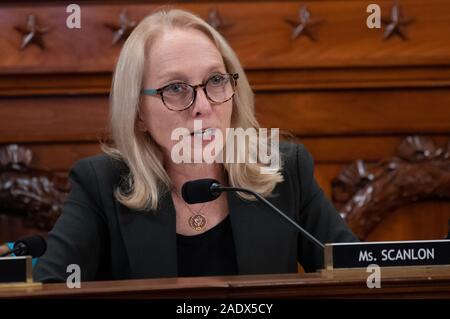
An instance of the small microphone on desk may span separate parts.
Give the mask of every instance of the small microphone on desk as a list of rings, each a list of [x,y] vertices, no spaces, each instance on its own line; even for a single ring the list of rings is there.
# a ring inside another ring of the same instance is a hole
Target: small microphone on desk
[[[288,216],[281,211],[258,193],[249,189],[234,187],[229,187],[221,186],[217,180],[211,179],[201,179],[197,180],[191,181],[185,183],[182,188],[182,196],[186,203],[191,204],[207,202],[217,199],[222,192],[237,191],[253,195],[266,205],[276,212],[289,222],[305,236],[309,240],[320,249],[324,251],[324,245],[317,239]]]
[[[17,256],[31,256],[34,258],[42,256],[45,252],[47,247],[45,239],[39,235],[33,235],[21,239],[15,242],[13,248],[1,254],[0,257],[4,257],[13,254]]]

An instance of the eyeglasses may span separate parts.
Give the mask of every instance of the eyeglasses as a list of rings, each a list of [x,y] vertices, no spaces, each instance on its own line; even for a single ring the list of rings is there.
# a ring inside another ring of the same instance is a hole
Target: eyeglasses
[[[207,98],[211,103],[220,104],[229,100],[234,96],[236,84],[239,77],[238,73],[233,74],[215,74],[208,78],[204,83],[197,85],[191,85],[184,82],[178,82],[172,83],[157,89],[143,89],[142,94],[151,96],[160,95],[161,98],[164,104],[169,110],[176,111],[183,111],[191,107],[195,101],[198,87],[202,88]]]

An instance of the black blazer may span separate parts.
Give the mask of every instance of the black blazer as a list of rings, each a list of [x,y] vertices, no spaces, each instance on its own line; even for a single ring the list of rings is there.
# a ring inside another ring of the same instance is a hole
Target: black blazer
[[[68,275],[66,269],[69,264],[79,264],[82,281],[109,279],[125,279],[171,277],[177,277],[176,220],[175,210],[169,191],[162,196],[158,211],[140,212],[134,211],[122,205],[114,198],[113,191],[127,172],[126,165],[103,154],[78,161],[70,173],[72,187],[62,213],[48,237],[48,250],[38,261],[34,273],[35,280],[44,282],[65,281]],[[295,228],[277,214],[260,203],[241,199],[233,193],[228,193],[228,201],[239,274],[296,273],[298,260],[306,271],[314,271],[323,267],[323,253],[298,233]],[[301,144],[280,143],[281,158],[283,162],[284,181],[277,186],[269,199],[276,206],[324,243],[353,241],[357,240],[313,178],[313,158]]]

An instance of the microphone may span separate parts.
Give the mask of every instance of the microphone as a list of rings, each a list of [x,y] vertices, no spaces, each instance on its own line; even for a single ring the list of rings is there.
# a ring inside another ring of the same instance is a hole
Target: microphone
[[[306,238],[323,251],[325,247],[322,243],[294,221],[257,192],[248,189],[237,187],[229,187],[221,186],[217,180],[211,179],[198,179],[200,180],[189,181],[182,185],[182,196],[186,203],[191,204],[201,203],[211,201],[217,199],[222,192],[237,191],[253,195],[262,202],[280,215],[302,233]]]
[[[45,252],[47,247],[45,239],[39,235],[33,235],[21,239],[15,242],[13,248],[0,255],[0,257],[4,257],[13,254],[17,256],[26,256],[30,255],[34,258],[42,256]]]

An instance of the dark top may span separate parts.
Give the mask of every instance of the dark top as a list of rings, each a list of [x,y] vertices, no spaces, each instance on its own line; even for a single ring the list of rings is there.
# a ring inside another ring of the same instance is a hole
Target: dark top
[[[70,172],[71,190],[63,207],[62,214],[49,234],[47,251],[39,260],[35,268],[34,275],[36,281],[65,281],[69,275],[66,271],[69,264],[80,265],[82,281],[106,279],[128,279],[174,277],[178,276],[176,228],[176,212],[169,191],[161,196],[157,211],[135,211],[120,204],[114,197],[114,191],[128,172],[127,165],[104,154],[79,161]],[[230,220],[232,226],[238,274],[269,274],[297,272],[297,261],[308,271],[315,271],[323,267],[323,252],[298,233],[291,224],[259,202],[243,200],[234,193],[227,193],[220,196],[227,196]],[[300,144],[280,143],[280,149],[284,182],[278,183],[268,200],[323,243],[357,241],[355,237],[325,195],[314,178],[313,160],[309,152]]]
[[[237,267],[234,243],[230,219],[228,215],[222,222],[209,230],[201,234],[193,236],[186,236],[178,234],[177,235],[178,276],[188,277],[201,276],[210,276],[237,275]]]

